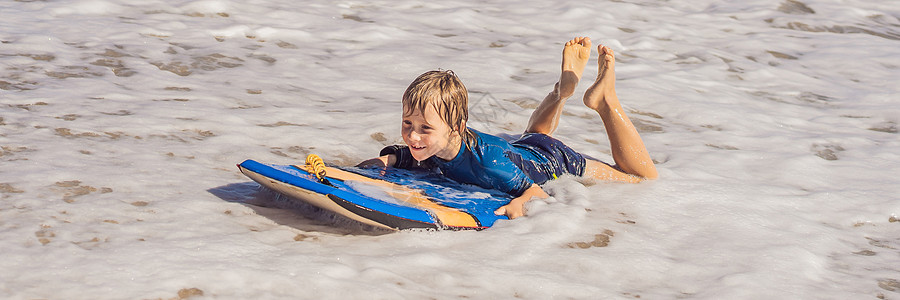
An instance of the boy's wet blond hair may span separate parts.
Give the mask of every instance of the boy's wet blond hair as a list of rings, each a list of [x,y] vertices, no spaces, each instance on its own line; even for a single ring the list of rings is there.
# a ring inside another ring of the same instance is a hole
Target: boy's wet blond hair
[[[454,131],[459,132],[463,142],[470,148],[476,141],[474,132],[465,127],[468,117],[468,96],[467,89],[452,70],[434,70],[423,73],[414,80],[403,94],[402,103],[404,116],[410,115],[417,111],[424,113],[428,105],[432,105],[445,123]]]

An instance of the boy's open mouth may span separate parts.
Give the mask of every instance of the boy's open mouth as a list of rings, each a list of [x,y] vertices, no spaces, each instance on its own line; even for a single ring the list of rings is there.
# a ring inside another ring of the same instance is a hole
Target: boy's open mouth
[[[420,146],[410,145],[410,147],[416,150],[421,150],[425,148],[425,146]]]

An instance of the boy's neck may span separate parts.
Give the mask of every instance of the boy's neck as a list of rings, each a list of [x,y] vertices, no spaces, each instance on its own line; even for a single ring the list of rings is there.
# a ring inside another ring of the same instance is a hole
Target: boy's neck
[[[455,138],[451,138],[447,148],[440,152],[435,155],[439,158],[446,161],[450,161],[454,159],[458,155],[461,150],[462,144],[462,138],[458,135],[456,135]]]

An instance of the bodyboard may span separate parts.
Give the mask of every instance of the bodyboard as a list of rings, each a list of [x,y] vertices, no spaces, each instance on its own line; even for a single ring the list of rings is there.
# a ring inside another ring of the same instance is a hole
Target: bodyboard
[[[490,227],[497,221],[508,217],[495,215],[493,211],[509,202],[512,197],[500,191],[459,184],[435,174],[399,169],[366,169],[329,166],[325,167],[325,180],[320,180],[303,166],[268,164],[260,163],[253,160],[246,160],[238,165],[241,172],[261,185],[296,201],[302,201],[368,225],[395,230],[420,228],[459,229],[484,229]]]

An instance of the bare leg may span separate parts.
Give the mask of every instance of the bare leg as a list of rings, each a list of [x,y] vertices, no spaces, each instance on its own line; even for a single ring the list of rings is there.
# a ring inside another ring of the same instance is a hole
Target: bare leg
[[[549,94],[544,99],[535,110],[530,118],[528,126],[525,132],[530,133],[541,133],[549,135],[557,128],[563,107],[567,99],[574,94],[575,88],[582,75],[585,66],[590,57],[591,45],[590,39],[586,37],[576,37],[565,44],[562,57],[561,76],[553,91]]]
[[[611,151],[617,169],[628,174],[649,179],[657,179],[658,173],[637,131],[621,106],[615,90],[615,60],[613,51],[608,47],[600,45],[598,49],[599,55],[599,68],[597,80],[586,91],[583,99],[586,106],[598,112],[605,126],[611,146]],[[602,163],[588,162],[585,175],[600,179],[617,179],[630,177],[612,173],[616,170]]]

